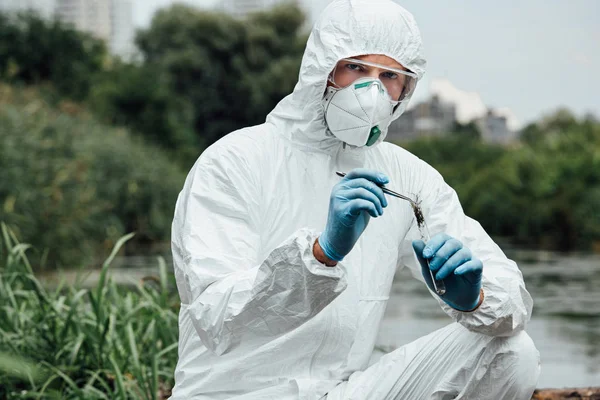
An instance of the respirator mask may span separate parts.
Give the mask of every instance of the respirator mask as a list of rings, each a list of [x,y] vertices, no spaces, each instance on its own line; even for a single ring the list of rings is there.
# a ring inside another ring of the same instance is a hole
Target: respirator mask
[[[339,62],[329,77],[331,85],[327,87],[323,102],[326,123],[332,134],[345,143],[356,146],[370,146],[376,143],[381,136],[385,137],[390,124],[394,118],[403,113],[416,86],[417,76],[410,72],[356,59],[345,59]]]

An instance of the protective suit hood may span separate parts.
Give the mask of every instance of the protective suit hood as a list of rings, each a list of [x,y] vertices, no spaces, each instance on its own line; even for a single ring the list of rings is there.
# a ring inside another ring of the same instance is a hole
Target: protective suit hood
[[[357,55],[376,54],[385,55],[397,61],[421,78],[425,71],[426,62],[423,55],[421,36],[413,16],[399,5],[390,0],[335,0],[327,6],[316,23],[308,40],[302,63],[298,82],[292,94],[282,100],[267,118],[267,122],[275,126],[276,131],[290,141],[298,145],[325,152],[336,151],[343,143],[329,132],[324,121],[324,112],[321,102],[326,86],[328,76],[339,60]],[[382,134],[377,143],[386,139]],[[399,112],[393,119],[399,118]]]

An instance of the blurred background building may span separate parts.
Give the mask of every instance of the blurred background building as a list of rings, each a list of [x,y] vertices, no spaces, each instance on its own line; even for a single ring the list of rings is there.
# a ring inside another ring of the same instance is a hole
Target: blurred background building
[[[410,108],[398,119],[391,124],[386,140],[393,142],[401,142],[426,137],[440,137],[452,134],[458,125],[472,123],[479,133],[484,142],[500,144],[512,144],[517,138],[517,131],[509,127],[507,116],[494,109],[488,109],[480,115],[472,117],[467,120],[458,117],[458,101],[447,100],[434,93],[429,100],[418,103]]]
[[[111,18],[112,6],[112,0],[57,0],[56,7],[56,15],[60,20],[73,25],[76,29],[90,33],[99,38],[105,40],[108,44],[111,40],[112,28]]]
[[[13,12],[26,11],[30,10],[35,11],[46,18],[51,18],[54,14],[55,3],[54,0],[0,0],[0,11],[5,12]]]
[[[110,49],[112,53],[122,56],[124,58],[129,59],[133,58],[136,52],[134,41],[135,41],[135,27],[133,21],[133,7],[132,0],[112,0],[111,19],[111,32]]]
[[[96,37],[105,41],[111,53],[115,54],[127,59],[132,58],[135,52],[134,40],[135,36],[135,27],[133,21],[133,0],[0,0],[0,11],[7,12],[33,11],[45,18],[57,18],[72,25],[79,30],[90,33]]]
[[[434,95],[430,100],[419,103],[406,111],[400,118],[393,122],[389,129],[387,140],[392,141],[400,141],[414,139],[424,136],[440,136],[449,133],[456,122],[456,108],[452,103],[442,102],[440,98]]]
[[[285,3],[292,4],[301,5],[301,0],[223,0],[221,4],[216,8],[228,13],[237,17],[243,17],[249,13],[268,9],[276,5]]]
[[[499,115],[492,110],[488,110],[485,116],[479,118],[474,121],[481,134],[482,139],[486,142],[501,144],[509,144],[517,139],[517,133],[509,129],[508,125],[507,116]]]
[[[127,58],[132,57],[134,50],[134,41],[135,31],[133,23],[133,8],[131,0],[57,0],[55,12],[57,17],[65,22],[73,24],[77,29],[88,32],[101,39],[105,40],[112,53]]]

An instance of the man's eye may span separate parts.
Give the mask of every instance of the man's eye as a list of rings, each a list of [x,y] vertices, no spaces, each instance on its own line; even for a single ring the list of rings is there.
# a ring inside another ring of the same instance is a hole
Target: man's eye
[[[347,64],[346,67],[347,68],[354,71],[362,71],[363,69],[363,67],[357,64]]]
[[[386,72],[382,74],[384,78],[389,79],[397,79],[398,75],[398,74],[391,72]]]

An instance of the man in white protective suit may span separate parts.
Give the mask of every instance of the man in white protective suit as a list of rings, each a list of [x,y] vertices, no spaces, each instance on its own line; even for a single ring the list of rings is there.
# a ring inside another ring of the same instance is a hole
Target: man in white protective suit
[[[508,259],[477,222],[465,216],[455,192],[431,166],[396,145],[383,142],[390,123],[401,115],[426,67],[420,35],[413,16],[391,0],[335,0],[324,10],[307,43],[297,86],[268,116],[266,123],[232,132],[204,151],[190,173],[178,198],[172,230],[172,252],[181,305],[179,320],[179,354],[172,399],[370,399],[422,399],[525,400],[530,398],[539,376],[539,354],[524,328],[531,316],[532,302],[516,263]],[[391,352],[370,366],[370,359],[397,268],[409,267],[414,277],[422,281],[454,323]],[[385,185],[418,201],[432,238],[421,242],[420,225],[409,202],[390,197],[381,190]]]

